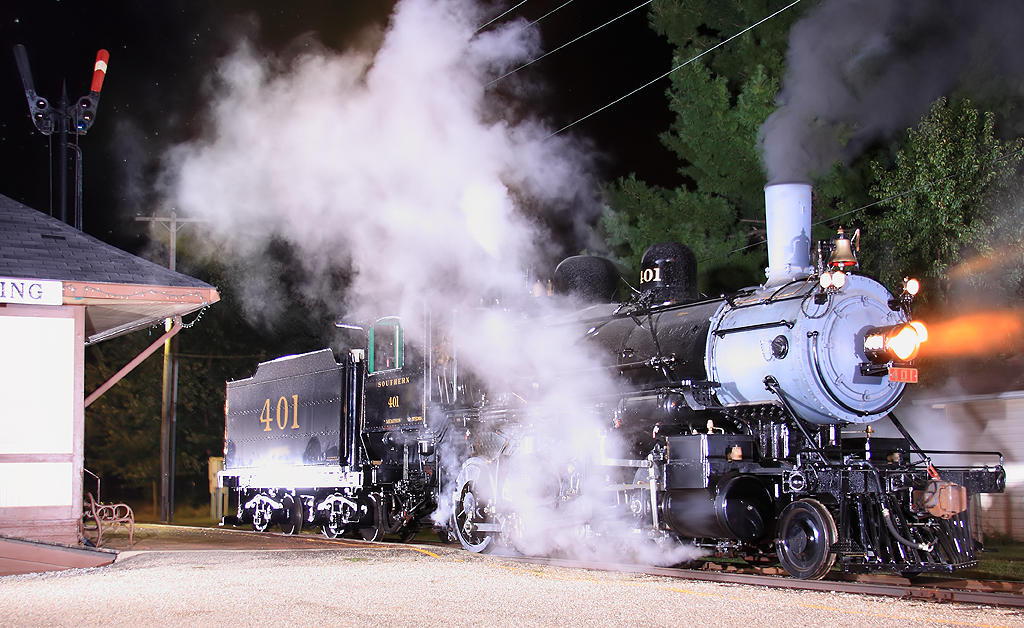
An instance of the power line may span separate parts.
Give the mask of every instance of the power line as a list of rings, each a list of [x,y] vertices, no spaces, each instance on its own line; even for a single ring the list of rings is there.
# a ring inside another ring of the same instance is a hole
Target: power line
[[[793,2],[762,19],[730,37],[709,48],[652,80],[611,102],[552,133],[549,138],[559,134],[573,126],[597,114],[657,82],[705,55],[726,44],[785,11],[799,3],[802,0],[794,0]]]
[[[857,208],[843,212],[821,220],[812,224],[814,226],[828,222],[860,211],[877,205],[886,203],[897,198],[928,189],[940,183],[961,175],[963,173],[952,173],[944,177],[927,182],[913,188],[890,196]],[[1008,151],[1008,152],[987,162],[982,166],[986,168],[1014,156],[1021,156],[1023,153],[1019,151]]]
[[[938,184],[961,175],[959,173],[953,173],[943,177],[927,182],[910,189],[902,191],[871,203],[813,222],[811,226],[817,226],[861,211],[878,205],[887,203],[895,199],[928,189]],[[982,165],[987,167],[1007,159],[1013,156],[1022,156],[1024,153],[1017,151],[1008,151],[1008,152]],[[766,239],[730,251],[721,257],[728,257],[732,255],[767,243]],[[710,257],[699,262],[704,263],[718,258]]]
[[[533,64],[554,53],[580,40],[620,19],[633,12],[651,3],[653,0],[647,0],[618,16],[562,45],[500,76],[488,83],[485,87],[488,87],[514,73]],[[565,6],[568,2],[545,15],[537,21]]]
[[[568,0],[559,6],[526,25],[527,27],[535,25],[546,18],[563,8],[569,4],[570,4],[575,0]]]
[[[506,15],[510,13],[527,2],[527,0],[523,0],[507,10],[489,21],[478,28],[474,33],[478,33],[484,29],[491,24],[497,21]]]

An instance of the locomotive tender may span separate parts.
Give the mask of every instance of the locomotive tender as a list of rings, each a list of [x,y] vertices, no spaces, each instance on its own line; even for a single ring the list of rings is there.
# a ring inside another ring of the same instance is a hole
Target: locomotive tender
[[[595,257],[571,257],[556,268],[555,282],[581,306],[553,325],[602,355],[602,367],[618,384],[605,394],[577,401],[619,447],[533,464],[544,409],[526,408],[515,391],[484,389],[457,359],[457,323],[416,322],[430,332],[422,347],[406,343],[399,318],[381,318],[366,331],[367,345],[352,349],[338,363],[330,349],[262,363],[253,378],[227,383],[225,464],[220,483],[232,489],[238,514],[225,522],[250,524],[260,532],[276,522],[285,533],[316,525],[330,538],[350,532],[372,541],[389,532],[410,539],[428,519],[472,552],[519,546],[533,525],[512,495],[522,472],[543,477],[550,518],[542,525],[571,529],[611,546],[625,533],[656,543],[684,541],[712,551],[777,558],[788,573],[798,578],[821,578],[837,563],[844,572],[947,572],[976,564],[968,506],[973,494],[1003,491],[1005,475],[998,452],[965,452],[992,456],[992,464],[938,467],[930,456],[955,452],[923,452],[893,413],[908,384],[918,380],[913,362],[927,329],[910,316],[913,280],[896,296],[871,278],[855,274],[854,242],[841,231],[831,242],[819,243],[816,265],[810,259],[810,185],[783,184],[766,186],[769,263],[766,283],[709,301],[696,297],[694,256],[682,245],[654,245],[643,258],[639,295],[628,303],[611,303],[618,277],[610,263]],[[873,423],[889,418],[896,436],[875,437]],[[587,499],[588,509],[570,507]]]

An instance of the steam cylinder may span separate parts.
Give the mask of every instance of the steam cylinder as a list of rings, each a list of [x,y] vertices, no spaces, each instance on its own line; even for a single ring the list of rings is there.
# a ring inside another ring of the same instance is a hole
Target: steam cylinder
[[[754,541],[763,537],[769,530],[772,514],[772,499],[766,488],[756,478],[749,476],[735,476],[720,479],[714,489],[671,490],[663,505],[662,512],[664,519],[676,533],[685,538],[728,538]]]

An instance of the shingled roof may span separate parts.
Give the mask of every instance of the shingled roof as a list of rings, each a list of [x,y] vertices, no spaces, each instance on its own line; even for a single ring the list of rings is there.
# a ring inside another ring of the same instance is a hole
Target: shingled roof
[[[63,304],[86,306],[86,339],[91,343],[156,323],[165,318],[187,314],[220,300],[215,287],[195,278],[169,269],[116,248],[4,195],[0,195],[0,277],[63,281]]]

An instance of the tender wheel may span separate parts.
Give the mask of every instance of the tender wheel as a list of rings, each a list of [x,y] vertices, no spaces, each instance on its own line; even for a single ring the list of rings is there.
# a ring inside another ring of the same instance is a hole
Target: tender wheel
[[[358,531],[360,537],[365,541],[378,541],[383,535],[382,528],[378,525],[371,525],[373,526],[360,527]]]
[[[360,523],[358,530],[359,537],[366,541],[377,541],[384,535],[382,519],[377,497],[373,494],[366,496],[366,515]]]
[[[412,542],[416,537],[419,532],[419,527],[415,525],[411,525],[406,527],[399,532],[399,535],[401,542],[406,543]]]
[[[261,500],[254,505],[253,514],[253,519],[252,523],[254,531],[259,532],[265,532],[270,526],[273,515],[273,510],[269,504]]]
[[[352,509],[346,506],[335,504],[332,508],[327,517],[327,521],[323,524],[322,529],[324,536],[334,539],[339,538],[343,535],[346,530],[351,519],[349,513]]]
[[[782,510],[779,517],[776,542],[778,558],[785,570],[792,576],[803,579],[820,579],[828,573],[835,561],[836,555],[831,549],[837,538],[837,529],[833,518],[827,509],[817,500],[803,499],[791,503]]]
[[[480,553],[488,552],[494,550],[495,540],[494,535],[479,531],[476,526],[487,521],[486,510],[490,500],[491,484],[490,474],[486,464],[478,459],[471,459],[466,461],[459,475],[457,482],[459,489],[454,507],[452,526],[461,545],[469,551]]]
[[[330,520],[322,526],[322,532],[325,537],[333,539],[339,538],[344,534],[345,528],[344,524],[338,524],[335,517],[332,515]]]
[[[353,502],[346,498],[342,498],[341,501],[333,501],[325,523],[323,524],[322,529],[324,535],[329,538],[340,538],[346,531],[350,531],[353,522],[357,521],[358,515],[358,508]],[[341,497],[337,495],[333,497]]]
[[[282,500],[285,507],[284,518],[280,524],[280,529],[283,534],[298,534],[301,530],[303,522],[303,506],[302,499],[296,495],[286,494]]]

